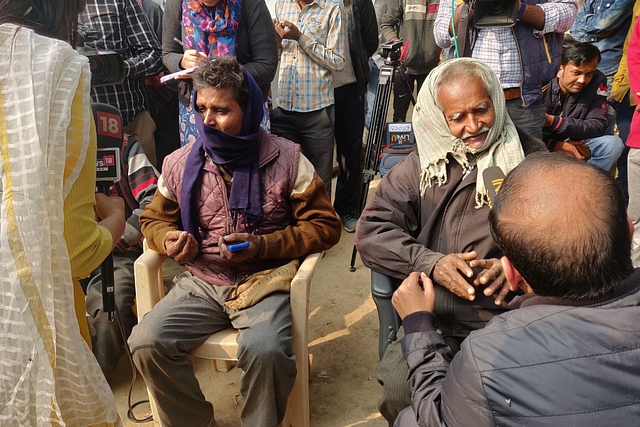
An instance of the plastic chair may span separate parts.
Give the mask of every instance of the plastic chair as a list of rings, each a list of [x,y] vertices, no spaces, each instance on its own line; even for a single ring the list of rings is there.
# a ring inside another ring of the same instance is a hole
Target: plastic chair
[[[311,280],[323,253],[315,253],[309,255],[304,259],[291,283],[290,300],[292,315],[292,348],[297,357],[296,365],[297,375],[288,401],[286,414],[279,427],[309,427],[309,392],[310,368],[308,346],[309,288]],[[137,312],[140,320],[164,295],[162,264],[168,257],[146,248],[145,252],[134,263]],[[213,359],[214,368],[218,371],[227,372],[237,360],[236,356],[238,347],[236,340],[237,330],[230,328],[211,335],[204,344],[194,350],[190,354],[199,357]],[[150,393],[149,398],[152,412],[157,414],[156,405]],[[161,426],[159,420],[155,420],[156,426]]]
[[[401,324],[401,320],[392,304],[391,299],[394,292],[402,281],[371,271],[371,286],[372,296],[377,308],[379,323],[379,357],[381,360],[387,347],[392,342],[396,340],[398,330]]]

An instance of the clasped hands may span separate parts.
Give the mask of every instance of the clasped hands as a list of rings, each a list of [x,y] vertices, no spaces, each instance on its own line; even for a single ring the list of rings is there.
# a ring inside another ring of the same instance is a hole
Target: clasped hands
[[[501,305],[509,291],[509,284],[504,274],[500,260],[495,258],[491,259],[476,259],[478,253],[473,252],[449,254],[437,261],[432,273],[433,280],[457,296],[472,301],[476,298],[476,290],[474,286],[481,286],[488,285],[484,290],[484,295],[489,296],[499,292],[495,299],[495,305]],[[431,279],[423,273],[414,272],[409,275],[395,292],[391,301],[402,319],[409,314],[419,311],[433,311],[435,304],[435,294]],[[473,268],[479,268],[483,270],[477,274],[473,281],[473,286],[467,282],[467,278],[471,279],[474,275]]]
[[[256,257],[260,249],[260,240],[259,236],[247,233],[234,233],[220,237],[218,244],[221,256],[233,262],[241,262],[250,258]],[[166,233],[164,243],[166,254],[182,264],[189,262],[199,253],[199,246],[194,236],[186,231],[174,230]],[[249,242],[249,247],[238,252],[230,252],[227,248],[227,244],[243,241]]]
[[[273,18],[273,22],[278,38],[283,39],[298,40],[301,35],[300,30],[296,26],[296,25],[286,20],[280,22]]]

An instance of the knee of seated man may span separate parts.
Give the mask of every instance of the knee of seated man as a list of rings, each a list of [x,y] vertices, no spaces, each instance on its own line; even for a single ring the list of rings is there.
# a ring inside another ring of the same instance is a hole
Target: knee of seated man
[[[288,359],[292,359],[293,353],[291,345],[291,336],[284,337],[280,337],[276,334],[251,333],[248,329],[243,334],[239,342],[238,357],[240,361],[244,360],[251,364],[264,364],[268,366],[274,363],[281,363]]]
[[[603,157],[620,156],[624,148],[624,144],[619,137],[611,135],[604,135],[599,137],[588,139],[585,141],[595,157]]]
[[[159,328],[151,322],[145,322],[144,319],[134,326],[128,340],[128,343],[131,350],[132,354],[141,349],[150,349],[155,351],[162,348],[166,349],[170,348],[174,348],[170,341],[163,340],[162,335]]]

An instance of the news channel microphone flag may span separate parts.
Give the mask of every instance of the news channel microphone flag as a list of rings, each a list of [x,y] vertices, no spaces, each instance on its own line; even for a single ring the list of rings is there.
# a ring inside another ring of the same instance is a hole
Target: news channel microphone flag
[[[112,106],[101,103],[92,103],[91,107],[93,112],[97,136],[96,185],[99,192],[109,195],[112,185],[121,179],[121,149],[124,139],[122,120],[119,110]],[[113,255],[110,253],[101,265],[101,277],[103,304],[103,311],[107,313],[109,321],[113,321],[116,312]]]

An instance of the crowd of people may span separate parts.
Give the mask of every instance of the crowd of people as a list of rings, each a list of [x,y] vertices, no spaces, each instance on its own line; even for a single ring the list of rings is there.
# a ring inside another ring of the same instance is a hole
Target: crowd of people
[[[2,297],[0,301],[0,419],[3,425],[121,426],[108,383],[127,347],[156,404],[156,417],[165,426],[216,426],[213,406],[205,400],[187,355],[213,333],[232,326],[238,330],[242,426],[279,426],[297,373],[291,345],[291,311],[287,290],[302,257],[334,247],[344,231],[351,234],[365,266],[394,280],[393,306],[402,320],[401,338],[387,346],[376,373],[383,388],[379,411],[394,426],[633,425],[640,417],[639,323],[640,317],[640,233],[633,232],[640,219],[640,45],[640,0],[515,0],[510,26],[480,25],[482,13],[472,2],[423,0],[274,0],[272,14],[264,0],[0,0],[0,120]],[[382,40],[404,41],[406,78],[394,74],[393,122],[407,121],[413,91],[418,95],[411,115],[416,149],[386,174],[360,213],[363,138],[381,58],[375,56]],[[142,252],[144,238],[151,249],[174,259],[185,267],[166,296],[142,320],[135,317],[134,261]],[[122,118],[108,129],[121,137],[120,176],[108,195],[95,193],[97,143],[106,131],[91,113],[91,102],[117,107]],[[117,82],[92,83],[90,60],[75,50],[82,44],[100,52],[113,51],[122,58]],[[117,321],[103,308],[101,261],[113,254]],[[97,30],[97,38],[78,40],[78,24]],[[507,177],[486,179],[491,169]],[[242,242],[247,247],[237,252],[230,245]]]

